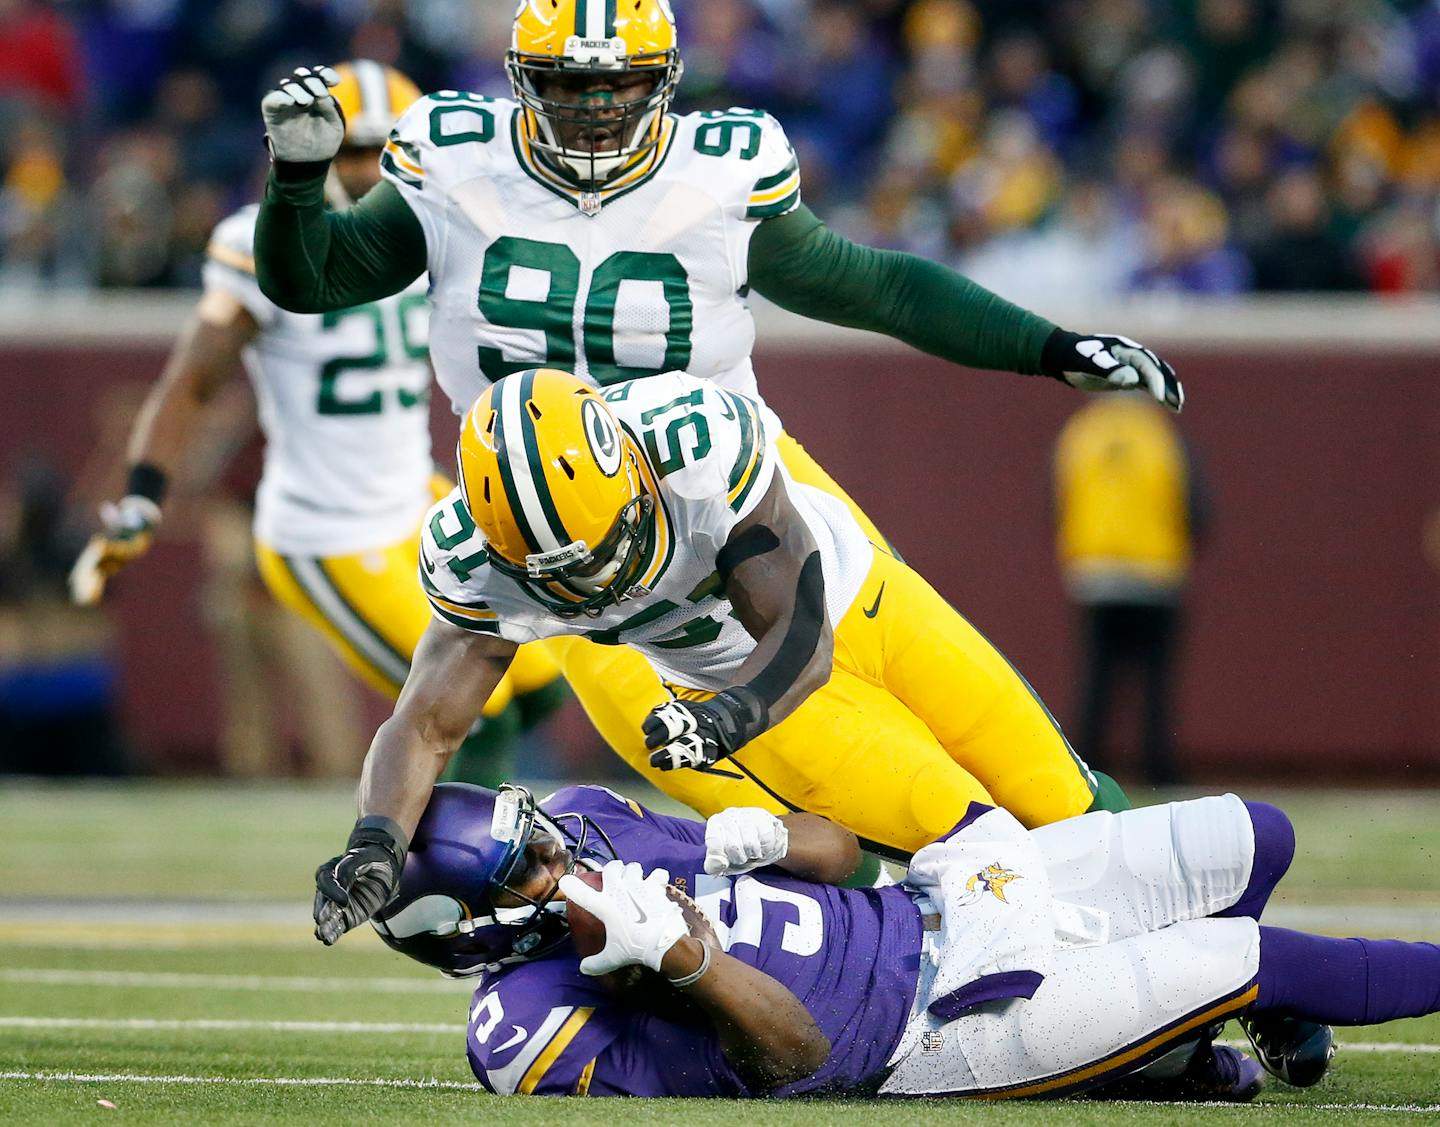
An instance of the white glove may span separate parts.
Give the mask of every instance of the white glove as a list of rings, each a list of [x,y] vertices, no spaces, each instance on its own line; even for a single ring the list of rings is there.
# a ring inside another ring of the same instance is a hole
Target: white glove
[[[1184,406],[1184,392],[1173,368],[1152,350],[1127,337],[1108,334],[1083,335],[1056,329],[1045,342],[1041,364],[1047,374],[1085,391],[1128,390],[1145,390],[1159,403],[1178,413]]]
[[[266,128],[267,141],[273,160],[300,163],[330,161],[343,143],[345,124],[337,103],[328,88],[339,84],[340,76],[329,66],[298,67],[262,98],[261,108]]]
[[[580,970],[587,975],[598,976],[628,966],[641,964],[659,972],[662,959],[675,943],[690,935],[681,906],[667,895],[668,871],[656,868],[647,877],[638,863],[612,860],[602,868],[603,888],[597,890],[573,875],[560,878],[560,890],[568,900],[594,915],[605,926],[606,944],[602,951],[581,960]]]
[[[788,829],[779,818],[762,808],[728,808],[709,818],[705,825],[705,873],[714,876],[736,875],[779,862],[788,853]]]

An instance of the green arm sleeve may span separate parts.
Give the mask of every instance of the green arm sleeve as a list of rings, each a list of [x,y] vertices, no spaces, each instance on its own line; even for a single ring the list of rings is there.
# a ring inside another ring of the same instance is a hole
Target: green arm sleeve
[[[323,171],[318,177],[278,179],[272,167],[260,206],[255,235],[256,275],[261,291],[279,306],[293,312],[314,313],[347,308],[400,292],[427,268],[425,231],[395,186],[382,181],[351,208],[339,213],[325,210]]]
[[[931,354],[973,367],[1040,375],[1042,347],[1055,325],[1005,300],[946,267],[919,256],[858,245],[831,231],[803,204],[788,215],[760,222],[752,237],[748,256],[749,286],[784,309],[818,320],[884,333]]]

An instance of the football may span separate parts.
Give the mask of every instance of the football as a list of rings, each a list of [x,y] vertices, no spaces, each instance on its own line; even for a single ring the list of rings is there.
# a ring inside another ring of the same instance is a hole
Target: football
[[[604,949],[606,940],[604,924],[594,915],[573,902],[569,902],[566,909],[568,924],[575,949],[582,958],[599,953]],[[573,875],[596,889],[603,888],[603,875],[599,872],[577,869]]]

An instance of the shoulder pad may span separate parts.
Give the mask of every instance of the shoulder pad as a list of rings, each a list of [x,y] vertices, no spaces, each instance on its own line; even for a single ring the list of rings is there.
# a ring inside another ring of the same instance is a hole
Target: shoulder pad
[[[607,1016],[606,997],[599,981],[585,978],[574,955],[518,964],[484,978],[471,1007],[467,1032],[467,1047],[472,1069],[485,1086],[497,1094],[579,1094],[588,1067],[619,1031]]]
[[[255,271],[253,255],[254,235],[259,205],[251,204],[232,214],[215,226],[207,247],[207,256],[220,264],[254,275]]]
[[[397,121],[383,150],[380,161],[382,174],[403,187],[420,190],[428,183],[448,181],[447,171],[459,161],[469,166],[488,157],[495,145],[508,152],[510,119],[515,108],[514,103],[468,92],[444,90],[421,97]]]
[[[481,538],[457,488],[429,509],[422,527],[419,578],[433,612],[449,623],[474,632],[500,635],[499,615],[483,599],[484,578],[488,575],[488,557]]]
[[[800,204],[800,176],[797,157],[780,123],[766,111],[733,107],[723,111],[709,111],[686,115],[691,144],[698,156],[720,158],[740,179],[738,190],[744,194],[739,203],[739,214],[745,219],[754,221],[785,214]]]

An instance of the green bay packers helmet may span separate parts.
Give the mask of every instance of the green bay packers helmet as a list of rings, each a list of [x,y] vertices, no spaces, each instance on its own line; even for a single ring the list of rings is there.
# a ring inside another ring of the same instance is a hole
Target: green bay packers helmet
[[[660,142],[664,118],[682,73],[674,15],[668,0],[522,0],[515,16],[506,67],[515,97],[522,107],[524,136],[546,166],[571,186],[594,189],[618,178],[652,153]],[[649,93],[633,101],[612,102],[605,91],[584,92],[585,79],[639,73],[654,76]]]
[[[345,126],[342,150],[379,150],[384,146],[397,119],[422,96],[418,87],[407,77],[396,69],[368,59],[357,59],[337,64],[334,68],[341,81],[329,90],[341,110]],[[352,191],[361,191],[353,183],[348,191],[345,178],[332,163],[326,181],[326,198],[332,208],[343,209],[353,204]],[[377,167],[373,177],[366,178],[364,184],[368,185],[378,179],[378,151],[376,157]]]
[[[418,86],[395,68],[367,59],[358,59],[337,64],[334,68],[341,81],[329,90],[341,109],[345,124],[344,145],[359,148],[382,148],[396,120],[422,96]]]
[[[653,499],[647,492],[639,468],[640,452],[598,393],[571,374],[555,369],[532,369],[504,377],[486,390],[465,416],[458,447],[459,485],[467,508],[486,541],[491,566],[521,584],[540,603],[558,615],[598,614],[606,606],[620,602],[631,590],[644,565],[653,533]]]

